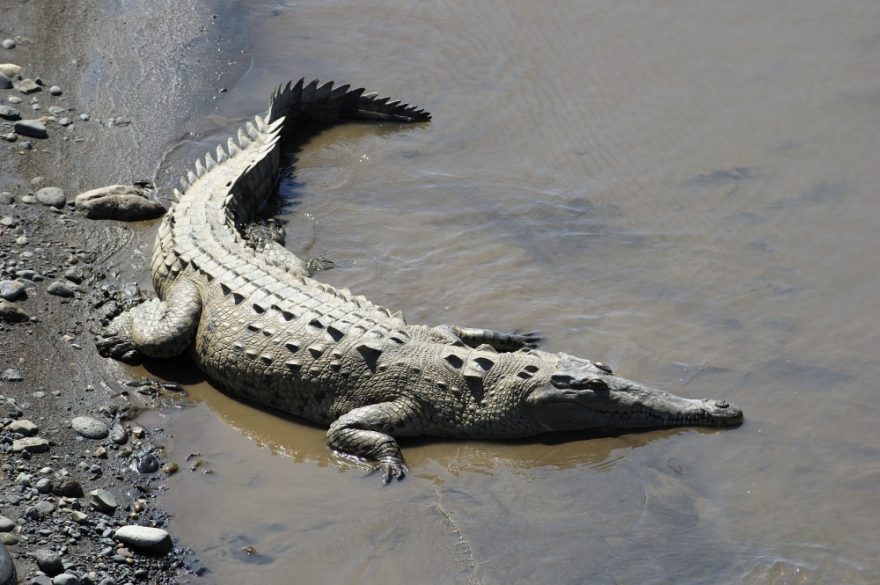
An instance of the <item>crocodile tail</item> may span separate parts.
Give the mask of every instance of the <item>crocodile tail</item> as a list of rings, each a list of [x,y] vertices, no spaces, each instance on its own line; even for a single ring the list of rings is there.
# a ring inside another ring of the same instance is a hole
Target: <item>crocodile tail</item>
[[[424,110],[398,101],[391,101],[390,97],[379,98],[376,94],[365,94],[365,88],[350,89],[348,84],[334,86],[334,82],[327,82],[322,85],[316,79],[306,85],[304,78],[293,84],[289,81],[286,86],[280,87],[273,93],[267,121],[270,124],[285,117],[284,128],[291,128],[304,124],[323,124],[349,120],[362,120],[404,122],[418,122],[430,120],[432,116]]]

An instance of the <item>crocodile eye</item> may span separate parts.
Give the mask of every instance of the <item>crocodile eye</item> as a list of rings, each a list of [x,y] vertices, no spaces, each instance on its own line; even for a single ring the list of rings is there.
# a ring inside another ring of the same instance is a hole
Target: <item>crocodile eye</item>
[[[604,380],[597,378],[588,381],[587,387],[592,390],[597,391],[608,392],[609,388],[608,384]]]

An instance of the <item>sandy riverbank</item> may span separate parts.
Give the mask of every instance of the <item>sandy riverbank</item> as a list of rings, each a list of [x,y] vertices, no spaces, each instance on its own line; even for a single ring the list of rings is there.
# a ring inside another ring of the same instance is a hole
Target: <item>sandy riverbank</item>
[[[0,536],[14,563],[21,583],[48,583],[42,573],[72,575],[70,583],[178,582],[201,567],[177,542],[171,554],[146,554],[114,538],[116,529],[127,524],[158,526],[174,534],[174,523],[153,502],[164,487],[164,474],[157,469],[165,464],[162,429],[144,428],[130,420],[143,408],[178,399],[180,394],[157,386],[126,386],[127,372],[118,363],[98,357],[91,335],[103,315],[137,283],[144,287],[152,237],[151,222],[131,224],[88,220],[72,208],[77,193],[111,183],[156,182],[158,198],[165,198],[175,170],[172,154],[194,112],[207,111],[240,72],[242,52],[224,28],[227,14],[199,1],[173,2],[169,0],[125,6],[101,1],[61,3],[17,2],[5,9],[0,38],[14,40],[14,48],[0,48],[0,61],[22,68],[15,88],[0,89],[0,103],[16,110],[22,119],[41,120],[49,137],[41,139],[14,133],[13,120],[0,120],[5,139],[0,144],[0,281],[8,282],[7,320],[0,319],[0,395],[0,517]],[[111,432],[108,437],[90,440],[70,427],[72,419],[85,416],[99,420]],[[38,192],[44,187],[60,187],[66,200],[47,206]],[[104,490],[115,499],[115,507],[103,505],[94,490]],[[24,78],[43,88],[32,93],[21,92]]]

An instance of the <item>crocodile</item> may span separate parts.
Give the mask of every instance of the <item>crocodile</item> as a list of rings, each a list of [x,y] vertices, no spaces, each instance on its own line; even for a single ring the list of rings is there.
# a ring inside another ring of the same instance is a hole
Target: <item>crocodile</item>
[[[537,348],[540,336],[449,325],[409,325],[401,314],[314,279],[309,264],[284,248],[282,237],[254,237],[249,228],[277,194],[283,139],[345,121],[371,120],[389,123],[425,123],[432,118],[427,111],[343,85],[302,80],[274,90],[268,112],[249,121],[231,138],[187,173],[159,227],[150,268],[157,297],[124,311],[106,324],[96,339],[100,354],[118,359],[167,358],[188,352],[209,379],[231,394],[329,427],[326,438],[332,451],[361,461],[380,471],[384,484],[407,474],[398,439],[419,436],[494,440],[532,436],[554,431],[620,432],[676,426],[737,426],[744,419],[741,410],[723,400],[685,398],[617,376],[607,365],[563,353],[548,353]]]

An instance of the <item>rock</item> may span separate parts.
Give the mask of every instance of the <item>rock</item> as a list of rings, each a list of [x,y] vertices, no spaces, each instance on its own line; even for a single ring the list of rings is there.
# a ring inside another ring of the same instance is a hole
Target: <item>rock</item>
[[[7,533],[0,533],[0,544],[9,545],[16,545],[19,541],[19,537],[14,533],[11,532]]]
[[[0,226],[7,227],[15,227],[18,222],[14,217],[10,216],[5,216],[0,219]]]
[[[47,288],[48,293],[53,295],[62,297],[69,298],[74,296],[74,291],[67,285],[61,281],[53,281]]]
[[[58,120],[59,125],[65,127],[69,126],[73,123],[71,119],[67,117],[63,117]]]
[[[103,439],[107,437],[109,433],[108,426],[103,422],[92,417],[81,416],[72,419],[71,424],[73,430],[82,436],[91,439]]]
[[[56,575],[64,571],[63,561],[62,563],[61,555],[56,552],[46,549],[38,549],[31,554],[40,569],[45,573],[51,576]]]
[[[29,420],[25,419],[12,421],[6,428],[7,430],[26,436],[33,436],[37,434],[38,428],[36,424]]]
[[[79,268],[73,267],[64,272],[64,276],[66,279],[78,284],[82,283],[85,277],[84,273]]]
[[[114,443],[120,445],[125,444],[128,440],[128,434],[124,427],[120,423],[116,422],[112,426],[110,430],[110,440]]]
[[[20,112],[16,109],[10,106],[0,105],[0,118],[8,120],[19,120],[21,117]]]
[[[80,120],[83,121],[89,121],[90,119],[90,115],[86,113],[81,113],[79,116]]]
[[[0,380],[8,382],[16,382],[24,380],[23,376],[20,371],[13,368],[7,368],[0,375]]]
[[[50,447],[50,442],[44,438],[36,437],[27,437],[20,439],[14,440],[12,444],[12,451],[18,453],[24,451],[30,453],[42,453],[48,451]]]
[[[44,205],[51,206],[57,208],[63,208],[66,203],[66,197],[62,189],[50,186],[39,189],[36,193],[37,200]]]
[[[0,74],[5,75],[11,79],[15,79],[21,76],[21,67],[15,64],[11,63],[4,63],[0,65]]]
[[[0,192],[0,204],[10,204],[14,202],[14,198],[13,194],[7,191],[3,191],[5,192]]]
[[[2,280],[0,283],[0,299],[13,301],[23,297],[26,295],[26,289],[24,284],[18,281],[12,280]]]
[[[56,508],[55,505],[47,501],[39,501],[35,504],[27,507],[23,516],[28,519],[38,521],[51,516],[54,512]]]
[[[106,514],[113,514],[117,507],[117,503],[114,496],[106,490],[102,489],[97,489],[89,493],[89,502],[93,509]]]
[[[28,78],[29,79],[23,79],[14,83],[14,87],[20,92],[25,94],[29,94],[41,91],[42,87],[33,80]]]
[[[0,72],[0,89],[12,89],[13,85],[12,79]]]
[[[17,582],[17,573],[11,557],[6,549],[4,544],[0,543],[0,585],[15,585]]]
[[[165,553],[171,550],[172,546],[172,541],[170,535],[163,529],[134,525],[127,525],[118,529],[115,533],[114,537],[119,541],[133,548],[146,551],[153,552]]]
[[[10,532],[16,527],[16,523],[10,519],[4,516],[0,515],[0,532]]]
[[[13,39],[9,38],[2,40],[2,44],[3,48],[8,49],[13,49],[16,47],[16,43]]]
[[[14,130],[18,135],[36,138],[47,138],[48,134],[45,125],[38,120],[20,120],[15,122],[14,126]]]
[[[70,477],[65,477],[56,481],[52,491],[55,495],[70,498],[81,498],[84,494],[83,489],[80,483],[76,480]]]
[[[35,487],[39,493],[44,494],[49,494],[52,490],[52,482],[47,478],[41,478],[36,482]]]
[[[94,219],[114,219],[126,221],[134,221],[154,218],[163,214],[165,209],[161,204],[149,198],[146,190],[136,186],[118,185],[112,185],[81,193],[75,197],[76,209],[84,212],[87,218]]]
[[[59,86],[55,85],[54,85],[49,88],[49,93],[54,96],[58,96],[62,94],[62,90]]]
[[[52,579],[52,585],[81,585],[80,579],[75,575],[71,573],[63,573],[56,576]]]
[[[31,581],[29,585],[53,585],[51,578],[45,575],[36,575]]]

